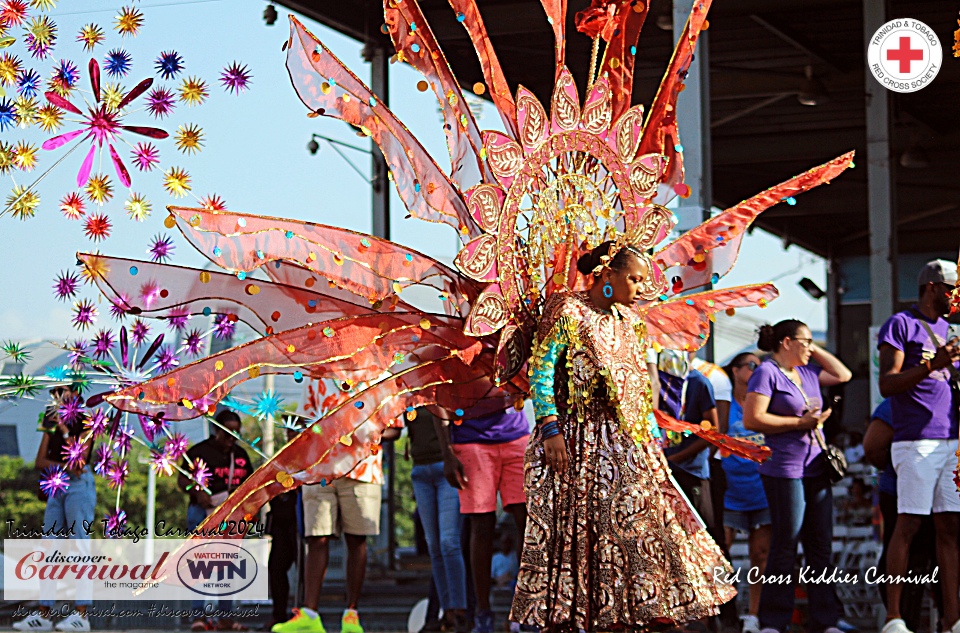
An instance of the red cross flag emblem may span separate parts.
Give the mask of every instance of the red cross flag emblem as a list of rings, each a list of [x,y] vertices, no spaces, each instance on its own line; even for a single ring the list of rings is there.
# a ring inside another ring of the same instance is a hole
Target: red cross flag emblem
[[[868,67],[878,82],[889,90],[905,93],[918,91],[931,83],[936,76],[942,63],[942,48],[939,38],[934,30],[924,23],[910,18],[902,18],[888,22],[878,29],[868,43],[867,59]]]

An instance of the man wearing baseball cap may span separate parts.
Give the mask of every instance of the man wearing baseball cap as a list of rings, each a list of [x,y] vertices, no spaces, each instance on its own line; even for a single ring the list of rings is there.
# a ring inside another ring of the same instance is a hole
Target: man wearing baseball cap
[[[957,283],[957,265],[944,260],[934,260],[925,265],[919,275],[919,301],[908,309],[893,315],[882,326],[878,339],[880,358],[880,393],[891,400],[893,435],[891,458],[897,476],[898,516],[889,547],[884,573],[893,577],[907,575],[910,544],[919,527],[923,516],[933,515],[937,542],[937,557],[944,600],[940,631],[960,633],[960,609],[957,604],[960,569],[957,536],[960,531],[960,497],[953,479],[958,443],[958,401],[955,397],[956,365],[960,352],[957,338],[948,339],[948,323],[942,318],[950,312],[950,295]],[[903,585],[890,583],[887,587],[887,621],[881,633],[910,633],[899,612]]]

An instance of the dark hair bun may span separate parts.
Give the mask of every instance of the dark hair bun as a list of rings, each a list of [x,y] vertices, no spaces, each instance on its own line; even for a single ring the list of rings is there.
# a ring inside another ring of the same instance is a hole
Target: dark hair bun
[[[584,275],[590,275],[595,267],[593,260],[593,252],[591,251],[580,255],[577,261],[577,270]]]
[[[757,345],[760,350],[766,352],[774,352],[778,346],[779,341],[777,341],[773,325],[765,324],[758,329],[758,341]]]

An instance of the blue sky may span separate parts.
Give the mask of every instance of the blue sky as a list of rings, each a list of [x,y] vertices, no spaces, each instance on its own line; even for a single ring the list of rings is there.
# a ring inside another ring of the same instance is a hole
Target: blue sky
[[[172,138],[159,142],[162,169],[177,165],[189,171],[195,195],[219,194],[232,210],[320,222],[366,232],[370,230],[370,191],[366,182],[327,145],[314,157],[305,148],[313,132],[366,148],[370,143],[343,123],[327,118],[309,119],[287,78],[281,46],[288,34],[286,10],[277,6],[280,18],[272,28],[263,24],[263,0],[142,1],[135,4],[146,16],[140,36],[122,38],[111,28],[121,3],[114,0],[61,0],[50,16],[57,22],[60,38],[51,60],[33,63],[19,42],[10,49],[46,78],[55,60],[69,58],[84,68],[90,57],[74,39],[83,25],[95,21],[106,31],[106,41],[91,54],[102,61],[106,52],[120,46],[133,56],[132,71],[120,82],[128,88],[154,73],[153,62],[161,51],[177,50],[186,62],[185,76],[200,76],[210,84],[211,97],[195,109],[179,103],[171,117],[158,122],[144,110],[127,116],[125,124],[159,126],[172,133],[182,124],[198,124],[205,132],[205,145],[201,153],[186,157],[175,149]],[[97,245],[85,239],[81,222],[68,220],[59,211],[58,200],[72,188],[83,155],[80,149],[58,166],[38,188],[42,201],[35,218],[23,221],[0,217],[0,261],[7,273],[0,285],[4,301],[0,306],[0,340],[62,339],[72,335],[69,304],[56,301],[50,288],[58,271],[72,267],[76,250],[98,250],[113,255],[146,259],[150,237],[163,232],[176,239],[176,264],[202,266],[207,261],[162,224],[166,204],[197,205],[196,198],[173,199],[163,192],[159,171],[143,174],[132,168],[133,189],[153,202],[153,215],[140,224],[128,219],[122,206],[129,193],[115,181],[115,197],[105,208],[114,225],[111,237]],[[737,285],[777,279],[783,297],[766,309],[753,308],[719,320],[718,357],[725,357],[748,343],[749,334],[758,322],[794,317],[806,320],[814,330],[825,326],[825,303],[811,300],[795,283],[806,275],[825,288],[823,262],[794,246],[784,252],[779,240],[758,230],[745,239],[738,267],[720,285]],[[431,92],[421,93],[415,88],[420,76],[407,65],[391,65],[391,107],[443,166],[448,165],[440,115]],[[404,218],[405,212],[395,195],[392,206],[392,231],[395,241],[447,261],[455,255],[458,242],[451,228]],[[369,77],[369,66],[360,57],[361,44],[305,19],[312,31],[361,78]],[[226,93],[217,82],[221,70],[236,60],[248,65],[254,77],[251,89],[239,96]],[[41,143],[51,135],[35,128],[0,131],[0,141]],[[41,152],[38,168],[31,174],[15,173],[17,182],[30,182],[62,154],[64,150]],[[482,102],[480,129],[501,128],[499,118],[490,102]],[[369,155],[345,150],[356,164],[369,173]],[[7,176],[0,197],[5,198],[13,184]],[[81,75],[81,87],[89,89],[85,69]],[[175,82],[157,81],[153,84],[175,88]],[[102,172],[112,174],[112,168],[105,164]],[[110,318],[102,313],[100,325]],[[61,131],[75,128],[69,122]]]

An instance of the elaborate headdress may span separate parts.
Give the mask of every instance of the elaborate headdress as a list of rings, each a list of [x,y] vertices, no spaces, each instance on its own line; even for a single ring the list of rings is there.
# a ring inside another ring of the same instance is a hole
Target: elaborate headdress
[[[217,313],[248,324],[264,336],[113,392],[105,400],[118,410],[175,421],[209,413],[241,382],[274,372],[312,379],[336,378],[370,386],[355,392],[271,457],[207,521],[213,523],[252,516],[270,497],[299,484],[328,482],[346,473],[371,451],[385,426],[418,406],[433,406],[442,418],[470,418],[522,404],[529,386],[523,368],[544,300],[553,292],[578,288],[584,281],[574,267],[579,254],[607,240],[635,247],[650,271],[641,311],[647,321],[648,344],[690,351],[704,344],[714,312],[764,303],[778,294],[770,284],[682,295],[716,281],[733,267],[745,228],[766,208],[834,178],[852,164],[852,152],[802,174],[734,206],[656,251],[675,224],[665,205],[677,195],[687,195],[675,106],[711,1],[695,3],[650,111],[631,105],[635,46],[648,10],[648,3],[626,0],[595,3],[596,47],[606,45],[583,100],[565,64],[565,2],[542,0],[556,39],[556,83],[550,104],[544,105],[525,87],[511,92],[474,0],[449,0],[479,54],[487,90],[503,121],[506,132],[480,131],[440,47],[415,0],[390,0],[385,3],[385,24],[396,46],[398,58],[421,71],[441,102],[451,166],[443,170],[381,100],[294,17],[286,46],[289,77],[310,114],[342,119],[369,135],[383,153],[401,200],[413,218],[451,225],[463,243],[454,270],[425,255],[381,239],[335,227],[294,220],[204,209],[170,208],[169,223],[224,272],[212,272],[80,253],[86,274],[113,303],[142,317]],[[424,309],[402,292],[414,285],[430,287],[444,310]],[[269,279],[246,277],[258,269]]]

